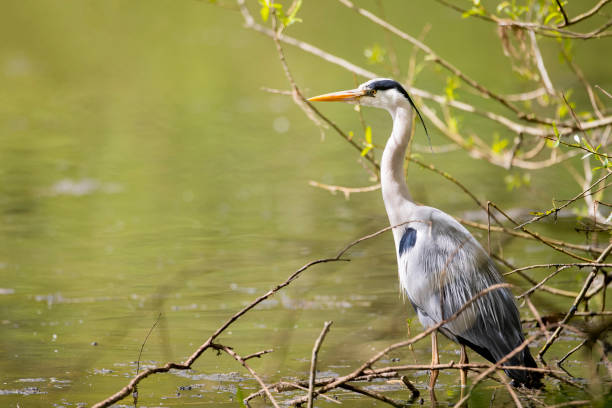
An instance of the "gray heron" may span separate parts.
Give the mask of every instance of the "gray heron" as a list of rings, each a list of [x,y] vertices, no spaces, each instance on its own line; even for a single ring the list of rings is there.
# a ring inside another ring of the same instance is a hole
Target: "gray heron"
[[[326,94],[310,98],[309,101],[338,101],[385,109],[390,113],[393,120],[392,132],[384,149],[381,160],[381,183],[383,199],[390,225],[401,225],[393,229],[399,276],[400,287],[414,308],[422,325],[429,328],[450,317],[472,298],[488,287],[504,282],[491,258],[470,232],[451,216],[435,208],[415,204],[407,188],[403,166],[413,124],[413,109],[425,127],[424,122],[414,103],[402,85],[391,79],[378,78],[365,82],[355,89]],[[444,335],[461,346],[461,362],[467,362],[466,345],[492,363],[497,362],[524,342],[519,313],[511,293],[505,286],[489,292],[475,301],[455,319],[437,329]],[[505,371],[516,386],[540,388],[542,374],[534,371],[510,369]],[[510,366],[538,367],[526,346],[502,365]],[[435,330],[432,334],[432,365],[439,363]],[[432,370],[429,386],[434,387],[438,371]],[[465,385],[465,371],[461,371],[461,383]]]

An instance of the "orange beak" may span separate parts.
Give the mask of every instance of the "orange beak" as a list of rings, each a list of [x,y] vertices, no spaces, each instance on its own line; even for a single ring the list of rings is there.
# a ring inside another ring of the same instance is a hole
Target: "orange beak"
[[[337,101],[346,102],[355,101],[366,94],[365,90],[356,89],[348,90],[337,92],[325,94],[313,97],[308,99],[308,101]]]

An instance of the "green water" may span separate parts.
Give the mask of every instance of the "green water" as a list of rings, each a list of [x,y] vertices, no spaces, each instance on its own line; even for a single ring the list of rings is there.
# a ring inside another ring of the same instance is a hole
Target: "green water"
[[[330,131],[322,142],[318,131],[287,97],[263,92],[260,87],[288,88],[270,40],[243,28],[239,14],[195,1],[3,1],[0,19],[0,271],[0,406],[87,406],[122,388],[134,373],[141,344],[159,313],[163,314],[141,357],[144,366],[185,359],[228,317],[310,260],[330,256],[350,241],[387,225],[379,192],[356,195],[349,200],[309,186],[308,180],[358,187],[373,184],[356,161],[357,155]],[[244,355],[272,347],[275,352],[251,363],[268,382],[307,375],[311,347],[325,320],[335,321],[319,356],[322,374],[343,374],[384,346],[406,338],[406,319],[415,317],[399,296],[392,238],[388,233],[351,250],[352,262],[319,265],[236,324],[218,340]],[[258,386],[231,358],[207,352],[197,361],[192,372],[153,376],[139,386],[142,406],[240,406],[234,399],[238,389],[247,394]],[[562,168],[532,174],[532,184],[517,194],[508,192],[503,182],[505,171],[468,158],[462,151],[441,155],[424,154],[422,158],[454,174],[480,197],[501,203],[506,208],[548,208],[554,191],[571,197],[578,190]],[[415,8],[416,2],[388,4],[388,15],[410,16],[411,24],[393,19],[416,35],[428,20],[433,24],[429,43],[450,59],[463,55],[458,45],[490,38],[475,58],[463,58],[462,69],[496,84],[492,67],[505,64],[492,27],[480,23],[470,30],[456,14],[432,5]],[[364,46],[384,41],[383,33],[334,4],[318,1],[305,3],[302,23],[291,32],[365,66]],[[459,216],[476,209],[469,198],[435,174],[413,167],[410,171],[410,186],[416,199]],[[309,94],[353,86],[353,77],[293,48],[286,51],[296,77]],[[518,264],[563,260],[555,253],[521,240],[504,241],[504,255]],[[348,130],[359,130],[358,116],[347,106],[326,106],[323,110]],[[456,373],[442,373],[438,398],[444,403],[458,400]],[[365,112],[379,146],[391,126],[385,112]],[[430,344],[423,342],[412,353],[401,351],[392,355],[404,362],[427,361]],[[418,80],[419,86],[442,93],[444,76],[432,69]],[[571,220],[539,228],[551,236],[567,237],[575,222]],[[594,62],[587,71],[595,83],[611,85],[607,72]],[[457,347],[442,340],[442,361],[458,360]],[[570,335],[550,352],[557,357],[577,343]],[[398,385],[372,384],[398,398],[408,398]],[[560,306],[545,296],[535,298],[544,310],[554,311]],[[344,394],[351,406],[373,406],[373,402]],[[587,48],[587,57],[603,50],[611,41],[605,40]],[[578,280],[570,276],[555,281],[560,287],[573,288]],[[419,371],[412,378],[423,391],[428,373]],[[491,388],[484,387],[473,398],[489,403]],[[550,401],[568,398],[556,383]],[[572,82],[567,71],[552,72],[560,82]],[[350,35],[337,27],[359,21]],[[500,91],[513,92],[510,81],[499,81]],[[399,55],[409,55],[410,48],[397,43]],[[446,143],[434,131],[433,144]],[[579,362],[570,362],[567,366],[580,372]],[[318,20],[336,24],[307,24]]]

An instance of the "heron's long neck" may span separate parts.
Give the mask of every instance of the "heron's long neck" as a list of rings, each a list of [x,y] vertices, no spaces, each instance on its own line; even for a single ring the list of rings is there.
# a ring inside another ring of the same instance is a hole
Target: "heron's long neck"
[[[400,223],[406,221],[401,217],[405,218],[408,212],[415,207],[407,188],[403,164],[404,164],[405,155],[412,131],[412,111],[410,107],[398,107],[395,111],[391,113],[393,118],[393,129],[382,155],[381,166],[381,182],[383,198],[385,205],[391,224]]]

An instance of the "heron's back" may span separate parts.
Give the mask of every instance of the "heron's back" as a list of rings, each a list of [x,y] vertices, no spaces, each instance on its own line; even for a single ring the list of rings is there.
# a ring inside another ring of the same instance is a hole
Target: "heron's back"
[[[399,271],[400,285],[415,309],[422,324],[426,327],[430,327],[450,317],[477,295],[491,286],[504,282],[495,265],[482,247],[467,230],[450,216],[436,209],[428,207],[419,207],[410,219],[415,221],[401,227],[395,234]],[[518,311],[511,292],[506,288],[499,288],[485,294],[474,301],[455,319],[441,327],[440,331],[452,340],[468,346],[492,362],[496,362],[520,345],[524,340]],[[527,348],[508,361],[510,365],[523,365],[536,366]],[[528,384],[533,381],[526,371],[510,370],[508,374],[521,383]]]

